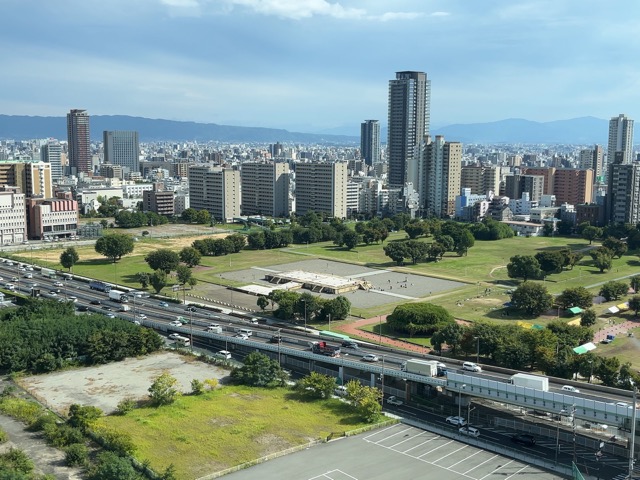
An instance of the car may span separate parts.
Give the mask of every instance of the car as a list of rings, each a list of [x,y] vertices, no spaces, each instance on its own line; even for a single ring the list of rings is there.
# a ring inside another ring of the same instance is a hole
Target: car
[[[139,321],[140,320],[144,320],[148,317],[144,314],[137,314],[135,317],[135,319]]]
[[[631,407],[628,403],[624,402],[617,402],[614,404],[618,407],[628,408],[632,408]]]
[[[169,304],[166,302],[163,301],[159,303],[159,306],[162,307],[169,307]]]
[[[117,316],[112,313],[108,313],[105,315],[109,318],[117,318],[115,317]]]
[[[29,266],[27,266],[26,269],[28,271],[34,272],[32,271],[34,271],[33,267]]]
[[[399,399],[395,396],[390,396],[386,399],[386,403],[391,404],[389,405],[399,406],[403,404],[403,401]]]
[[[613,339],[607,338],[606,338],[601,341],[602,344],[608,344],[612,343]]]
[[[189,306],[184,310],[187,311],[191,312],[195,312],[198,310],[193,306]]]
[[[49,292],[54,293],[61,293],[61,290],[58,288],[53,288],[49,290],[51,291]]]
[[[477,438],[480,434],[479,430],[473,427],[467,426],[465,426],[458,429],[459,433]]]
[[[216,356],[218,356],[228,360],[232,358],[232,356],[230,352],[226,350],[222,350],[218,352],[217,352]]]
[[[258,324],[259,322],[258,318],[254,317],[252,317],[249,321],[249,323],[254,324]]]
[[[246,334],[240,333],[238,333],[233,337],[245,340],[248,340],[249,338]]]
[[[3,279],[4,278],[0,277],[0,281],[3,281]]]
[[[12,281],[16,281],[15,282],[19,281],[19,278],[15,276],[13,276],[12,279]]]
[[[73,303],[77,302],[78,298],[75,296],[69,296],[68,299],[68,301],[75,302]]]
[[[337,396],[343,397],[347,395],[347,387],[343,385],[338,385],[340,386],[336,386],[334,390],[334,394]]]
[[[279,344],[282,343],[282,337],[279,335],[274,335],[270,337],[269,342],[270,343],[275,343]]]
[[[561,387],[562,392],[563,391],[567,391],[573,393],[580,393],[580,390],[573,386],[567,385],[565,385]]]
[[[465,426],[467,423],[465,419],[463,417],[459,416],[450,416],[446,418],[446,422],[453,425],[458,426]]]
[[[62,287],[65,285],[62,282],[58,281],[57,280],[54,284],[54,286],[58,287]]]
[[[170,326],[179,327],[181,327],[183,325],[180,321],[174,320],[169,323]]]
[[[89,307],[85,305],[78,305],[77,308],[78,312],[79,311],[85,312],[88,311]]]
[[[464,362],[462,365],[462,369],[465,370],[473,372],[482,372],[482,370],[480,366],[472,362]]]
[[[23,272],[27,270],[25,268],[24,266],[20,266],[18,269],[18,270]]]
[[[517,443],[528,446],[534,446],[536,443],[536,439],[533,435],[524,433],[519,433],[511,436],[511,441],[515,443]]]
[[[357,350],[359,347],[358,343],[352,340],[346,340],[342,342],[342,347],[345,348]]]
[[[57,292],[53,290],[52,289],[49,293],[50,296],[55,296],[53,297],[57,296]]]
[[[209,323],[208,325],[207,323],[207,328],[214,328],[221,327],[221,325],[217,323]]]
[[[379,361],[379,357],[377,355],[373,354],[367,354],[362,357],[362,359],[363,361],[368,362],[375,362]]]
[[[101,305],[101,301],[97,299],[93,299],[95,300],[91,300],[90,303],[93,305]]]
[[[178,333],[172,333],[168,335],[168,338],[172,340],[175,340],[181,337],[182,336]]]
[[[103,309],[101,310],[110,311],[113,309],[111,307],[107,306],[102,306],[101,308]]]

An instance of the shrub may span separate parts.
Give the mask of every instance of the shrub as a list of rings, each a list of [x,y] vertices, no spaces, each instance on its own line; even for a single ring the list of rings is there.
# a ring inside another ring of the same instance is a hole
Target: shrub
[[[8,439],[8,435],[2,430],[0,430],[0,444],[5,443]]]
[[[58,448],[68,446],[75,443],[81,443],[85,440],[83,434],[80,429],[72,427],[68,425],[59,425],[51,423],[46,425],[43,431],[45,437],[50,444]]]
[[[67,465],[72,467],[75,466],[81,466],[85,464],[87,460],[88,456],[88,450],[86,446],[82,443],[75,443],[68,446],[65,450],[65,460]]]
[[[97,426],[93,428],[97,435],[102,438],[104,447],[116,453],[116,454],[124,456],[133,454],[135,450],[135,446],[130,435],[124,432],[119,432],[104,426]]]
[[[125,398],[119,402],[116,409],[116,413],[120,415],[125,415],[129,412],[133,410],[137,407],[137,401],[131,398]]]
[[[48,412],[45,412],[37,417],[29,424],[28,429],[31,431],[43,431],[47,425],[51,424],[55,425],[57,421],[56,417]]]
[[[43,411],[42,407],[37,403],[13,397],[4,397],[0,402],[0,412],[4,413],[27,424],[32,423]]]
[[[191,382],[191,387],[193,396],[194,395],[200,395],[204,392],[205,388],[205,384],[201,381],[197,379],[193,379]]]
[[[210,379],[206,379],[204,382],[209,388],[210,390],[214,390],[218,385],[219,384],[218,379],[214,378]]]

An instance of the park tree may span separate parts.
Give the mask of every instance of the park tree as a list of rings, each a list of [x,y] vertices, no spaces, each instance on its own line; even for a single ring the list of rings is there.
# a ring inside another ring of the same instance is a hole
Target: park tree
[[[580,321],[580,325],[584,327],[589,327],[593,326],[596,322],[597,318],[596,312],[592,308],[588,308],[582,312]]]
[[[625,282],[619,281],[610,281],[601,286],[601,288],[598,294],[604,297],[606,301],[618,300],[622,296],[626,294],[628,290],[628,286]]]
[[[438,329],[432,336],[431,343],[439,351],[441,351],[443,343],[451,347],[452,354],[455,356],[458,348],[461,346],[466,327],[454,322],[439,325]]]
[[[268,305],[269,305],[269,301],[267,297],[263,295],[259,295],[257,301],[257,306],[264,312]]]
[[[194,217],[195,221],[195,223],[199,224],[203,224],[207,225],[212,223],[212,219],[211,215],[209,211],[204,209],[202,210],[198,210]]]
[[[247,240],[244,234],[239,233],[235,233],[230,235],[225,238],[229,243],[230,247],[230,253],[238,253],[244,248],[247,243]]]
[[[415,240],[410,240],[405,242],[405,250],[407,255],[411,260],[414,265],[428,256],[430,246],[426,243],[421,241]]]
[[[367,422],[372,423],[378,420],[382,410],[381,402],[383,394],[378,388],[365,386],[354,380],[347,382],[346,389],[347,389],[346,400],[355,407],[359,415],[364,418]]]
[[[341,233],[342,241],[347,250],[350,250],[356,247],[360,243],[361,239],[360,235],[359,235],[354,231],[349,229]]]
[[[565,261],[565,257],[561,252],[557,251],[544,251],[538,252],[535,256],[536,260],[538,260],[541,270],[547,275],[555,273],[561,273],[563,269]]]
[[[471,231],[465,228],[461,232],[459,236],[455,240],[455,250],[458,256],[466,256],[469,248],[473,247],[475,243],[475,239]]]
[[[494,356],[496,363],[499,365],[518,370],[522,370],[533,362],[529,354],[529,352],[524,343],[516,337],[514,338],[506,339],[498,344]]]
[[[633,387],[640,384],[640,375],[637,371],[633,369],[632,364],[628,362],[623,363],[619,370],[618,378],[617,387],[627,390],[633,390]]]
[[[200,264],[202,256],[200,251],[193,247],[184,247],[179,253],[179,257],[181,262],[185,263],[189,267],[194,267]]]
[[[137,280],[141,285],[142,289],[147,289],[149,285],[150,281],[150,274],[147,272],[140,272],[136,274],[136,278]]]
[[[636,275],[630,278],[630,286],[634,291],[634,293],[639,293],[640,285],[640,275]]]
[[[391,242],[384,246],[383,250],[386,256],[392,259],[391,260],[395,261],[398,266],[402,266],[404,263],[404,259],[409,256],[405,247],[405,242]]]
[[[562,255],[564,260],[562,265],[570,270],[572,270],[575,265],[583,258],[583,254],[579,252],[573,252],[570,248],[565,248],[559,251]]]
[[[569,353],[573,354],[572,348],[592,341],[594,334],[592,328],[569,324],[561,320],[556,320],[548,323],[546,329],[552,332],[557,338],[557,345],[569,347]]]
[[[584,309],[591,307],[593,303],[592,295],[585,287],[581,287],[567,288],[556,298],[556,302],[561,308],[565,309],[573,307],[578,307]]]
[[[390,328],[399,332],[406,332],[412,335],[419,334],[430,335],[435,331],[437,325],[441,325],[455,323],[453,316],[444,308],[427,302],[422,302],[418,303],[407,303],[399,305],[395,308],[392,314],[387,317],[387,323]]]
[[[61,253],[60,258],[60,264],[65,268],[69,269],[70,272],[72,268],[79,260],[79,255],[75,247],[68,247]]]
[[[524,283],[517,288],[512,295],[511,300],[514,306],[528,314],[534,316],[538,316],[551,308],[553,300],[552,295],[548,293],[547,289],[542,285],[535,283]]]
[[[284,386],[288,377],[276,360],[272,360],[267,356],[258,352],[252,352],[245,357],[244,366],[233,369],[230,376],[233,382],[245,385],[270,388],[275,387]]]
[[[342,295],[322,303],[320,315],[322,320],[326,320],[330,318],[332,320],[343,320],[347,318],[351,309],[351,303],[346,297]]]
[[[159,249],[149,253],[144,257],[146,262],[152,270],[162,270],[167,274],[176,269],[180,262],[180,255],[171,249]]]
[[[162,270],[157,270],[149,276],[149,282],[154,289],[156,293],[160,293],[163,288],[167,286],[167,274]]]
[[[113,233],[100,237],[95,244],[95,251],[100,254],[108,258],[112,263],[116,263],[123,256],[133,252],[134,248],[134,242],[132,237],[127,234]]]
[[[172,376],[167,372],[163,372],[160,376],[156,378],[149,388],[148,390],[151,403],[155,406],[161,406],[173,403],[179,395],[179,392],[176,387],[177,383],[177,379]]]
[[[587,378],[589,383],[591,383],[591,378],[594,372],[598,370],[601,361],[601,357],[591,352],[587,352],[587,353],[580,355],[575,359],[574,364],[574,371],[584,378]]]
[[[193,286],[197,284],[197,280],[193,276],[193,271],[188,267],[184,265],[178,265],[176,269],[176,275],[177,279],[180,284],[185,285],[189,284],[189,285]],[[196,283],[192,283],[193,280]]]
[[[139,480],[140,476],[133,466],[130,460],[124,457],[120,456],[113,452],[107,451],[98,455],[96,464],[88,476],[89,480]]]
[[[606,386],[614,387],[618,384],[618,380],[620,365],[620,360],[616,357],[601,357],[601,361],[596,370],[594,368],[594,375],[601,380],[602,384]]]
[[[602,246],[608,249],[612,252],[612,256],[613,258],[617,257],[620,258],[627,252],[628,248],[627,243],[619,239],[612,237],[608,237],[602,242]]]
[[[416,220],[410,222],[405,225],[404,229],[411,240],[415,239],[422,235],[427,235],[429,230],[428,226],[425,222]]]
[[[613,257],[610,249],[604,247],[600,247],[596,249],[589,252],[589,255],[592,257],[594,264],[600,271],[602,273],[606,270],[610,270],[612,266],[612,261]]]
[[[542,273],[539,262],[534,256],[522,255],[516,255],[510,258],[510,261],[507,265],[507,270],[509,278],[522,278],[524,282],[531,278],[539,278]]]
[[[585,226],[582,230],[581,234],[584,239],[589,241],[590,246],[594,240],[602,236],[602,230],[601,228],[589,225],[590,226]]]
[[[638,315],[639,310],[640,312],[640,296],[636,295],[633,295],[629,300],[629,308],[634,311],[636,318]]]
[[[301,380],[297,382],[296,388],[299,393],[308,397],[321,399],[324,398],[330,398],[336,386],[336,381],[334,377],[313,371],[309,375],[305,376]]]

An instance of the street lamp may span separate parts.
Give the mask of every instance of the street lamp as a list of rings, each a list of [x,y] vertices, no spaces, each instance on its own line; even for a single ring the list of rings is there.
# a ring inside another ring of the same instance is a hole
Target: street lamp
[[[474,338],[477,342],[476,360],[477,365],[479,362],[479,347],[480,337],[478,336],[474,337]]]
[[[307,303],[306,299],[305,299],[300,300],[304,303],[304,323],[305,333],[307,330]]]
[[[592,359],[587,362],[590,364],[590,374],[589,378],[588,383],[591,383],[593,374],[593,361]]]
[[[633,388],[633,401],[631,433],[630,449],[629,451],[628,478],[632,478],[634,462],[635,439],[636,421],[636,413],[637,389],[633,381],[631,381]]]
[[[385,379],[384,370],[385,359],[385,355],[383,353],[382,358],[382,365],[381,384],[382,388],[381,395],[381,406],[384,407],[384,383]]]
[[[328,315],[329,329],[330,331],[331,329],[331,314],[329,313]]]
[[[281,365],[281,356],[280,352],[281,342],[281,337],[280,335],[281,329],[280,327],[277,331],[278,339],[277,346],[278,344],[278,363],[280,367]]]
[[[464,384],[459,388],[458,397],[458,402],[459,408],[458,417],[461,417],[461,393],[462,389],[466,388],[466,384]]]
[[[190,320],[189,325],[190,323],[190,349],[192,353],[193,351],[193,312],[191,308],[189,310]]]
[[[382,319],[380,314],[379,316],[379,346],[381,346],[382,332]]]

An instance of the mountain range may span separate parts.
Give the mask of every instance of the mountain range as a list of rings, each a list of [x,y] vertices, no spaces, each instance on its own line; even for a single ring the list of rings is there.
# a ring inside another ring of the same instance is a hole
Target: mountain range
[[[90,119],[91,141],[101,141],[103,130],[138,130],[141,142],[164,141],[197,141],[201,142],[216,141],[227,143],[299,143],[312,144],[359,145],[359,135],[354,134],[354,126],[338,128],[318,133],[291,132],[287,130],[258,127],[245,127],[147,118],[117,115],[113,116],[92,115]],[[465,143],[492,144],[506,143],[511,144],[606,144],[608,133],[608,120],[591,117],[582,117],[573,119],[547,122],[538,122],[521,119],[507,119],[488,123],[454,124],[433,129],[432,135],[444,135],[446,140]],[[66,127],[66,117],[55,117],[0,115],[0,139],[25,140],[37,138],[57,138],[63,140],[67,138]],[[386,140],[386,128],[382,128],[381,137]]]

